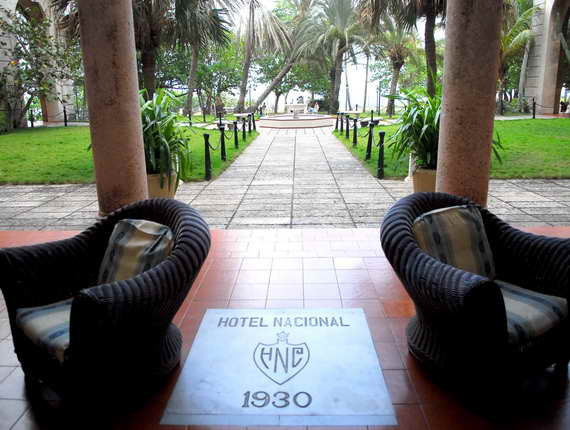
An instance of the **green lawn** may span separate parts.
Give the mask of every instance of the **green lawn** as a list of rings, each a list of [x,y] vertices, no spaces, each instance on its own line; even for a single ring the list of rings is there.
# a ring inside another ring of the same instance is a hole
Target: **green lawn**
[[[39,128],[19,130],[5,135],[0,135],[0,183],[27,184],[52,183],[89,183],[94,181],[92,154],[88,149],[90,138],[88,127],[58,127],[54,128]],[[202,135],[206,133],[210,134],[210,143],[215,147],[219,146],[220,133],[216,130],[206,130],[199,128],[187,129],[192,149],[193,180],[202,180],[204,176],[204,140]],[[258,134],[253,132],[247,137],[245,146],[239,133],[239,150],[235,151],[233,147],[233,134],[227,145],[227,162],[220,161],[220,150],[211,153],[212,167],[212,177],[217,177]]]
[[[570,178],[570,119],[553,119],[543,120],[528,120],[495,121],[495,131],[499,133],[504,149],[500,154],[504,163],[500,164],[493,156],[492,162],[491,177],[496,178]],[[385,174],[386,178],[403,177],[407,175],[408,164],[407,160],[393,160],[391,148],[388,143],[385,152]],[[350,139],[346,140],[343,133],[341,140],[360,161],[364,159],[367,141],[366,137],[359,137],[357,147],[352,148],[352,129]],[[378,156],[378,148],[374,144],[371,160],[363,163],[375,176]],[[378,143],[378,131],[382,128],[386,133],[386,141],[396,131],[397,125],[375,128],[374,142]],[[358,132],[365,134],[362,130]]]

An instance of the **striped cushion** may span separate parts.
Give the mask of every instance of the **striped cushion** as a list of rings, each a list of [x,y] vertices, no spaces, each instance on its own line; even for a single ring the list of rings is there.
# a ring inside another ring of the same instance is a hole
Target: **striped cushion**
[[[566,318],[568,314],[568,309],[567,300],[563,298],[539,293],[498,280],[494,281],[499,285],[504,299],[507,317],[508,340],[510,345],[515,345],[527,342],[545,333]]]
[[[466,205],[449,207],[428,212],[420,216],[414,221],[413,230],[416,239],[419,245],[425,252],[443,262],[463,270],[491,278],[495,278],[495,270],[492,252],[486,234],[480,212],[477,207]]]
[[[16,324],[27,337],[34,343],[51,354],[61,363],[63,363],[66,349],[69,345],[69,324],[72,299],[66,300],[43,306],[16,309]]]
[[[98,282],[102,284],[131,278],[151,268],[159,263],[169,255],[173,244],[173,234],[167,226],[153,222],[144,220],[125,219],[118,222],[115,226],[109,241],[100,269]]]

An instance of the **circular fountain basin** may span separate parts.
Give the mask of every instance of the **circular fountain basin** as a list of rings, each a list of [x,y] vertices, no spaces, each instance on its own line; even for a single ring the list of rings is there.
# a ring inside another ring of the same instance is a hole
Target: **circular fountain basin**
[[[310,128],[329,127],[334,126],[336,117],[322,114],[306,114],[300,113],[295,116],[291,114],[264,116],[257,121],[257,125],[262,128],[290,129],[305,128]]]

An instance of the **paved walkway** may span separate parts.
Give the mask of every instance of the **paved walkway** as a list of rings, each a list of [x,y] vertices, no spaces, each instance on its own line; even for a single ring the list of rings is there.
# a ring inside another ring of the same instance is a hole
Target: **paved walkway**
[[[280,228],[377,228],[387,210],[395,201],[411,192],[411,183],[395,180],[376,180],[332,135],[329,128],[290,130],[263,130],[258,138],[216,181],[184,184],[178,189],[177,198],[199,209],[213,228],[225,229]],[[0,230],[15,229],[78,230],[89,226],[97,217],[97,208],[95,185],[57,185],[15,186],[0,186]],[[570,179],[562,180],[492,180],[488,208],[508,222],[522,226],[549,225],[570,225]]]

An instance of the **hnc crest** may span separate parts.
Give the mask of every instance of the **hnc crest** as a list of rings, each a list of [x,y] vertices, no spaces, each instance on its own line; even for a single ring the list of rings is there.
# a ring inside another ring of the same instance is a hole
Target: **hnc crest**
[[[294,344],[289,343],[288,337],[288,333],[282,332],[277,334],[277,342],[272,344],[258,343],[253,353],[254,362],[260,371],[271,380],[277,384],[282,385],[298,374],[308,363],[310,356],[310,352],[306,343]]]

